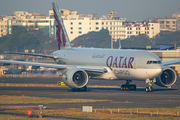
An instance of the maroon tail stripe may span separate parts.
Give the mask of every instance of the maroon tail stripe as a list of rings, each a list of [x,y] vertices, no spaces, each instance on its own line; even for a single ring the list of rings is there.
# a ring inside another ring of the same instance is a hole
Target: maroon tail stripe
[[[60,46],[62,42],[64,43],[63,44],[65,47],[66,40],[65,36],[64,31],[60,22],[56,13],[54,9],[53,8],[54,14],[54,16],[58,24],[57,26],[56,24],[57,30],[57,32],[56,33],[57,35],[58,47],[60,51]],[[61,30],[62,32],[62,41],[61,43],[60,32]]]

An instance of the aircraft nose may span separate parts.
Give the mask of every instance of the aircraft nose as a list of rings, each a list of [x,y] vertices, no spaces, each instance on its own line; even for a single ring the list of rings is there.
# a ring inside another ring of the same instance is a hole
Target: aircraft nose
[[[155,78],[159,76],[159,74],[160,76],[162,72],[162,68],[161,65],[159,65],[149,71],[147,73],[149,78]]]
[[[152,76],[158,77],[162,72],[162,66],[161,65],[157,65],[159,66],[153,71],[153,75]]]

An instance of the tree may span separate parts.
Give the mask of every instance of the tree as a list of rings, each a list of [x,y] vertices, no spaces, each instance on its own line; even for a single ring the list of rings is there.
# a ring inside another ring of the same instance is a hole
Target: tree
[[[35,30],[29,30],[25,27],[19,27],[14,31],[11,33],[13,34],[9,34],[0,38],[1,45],[1,49],[2,49],[0,52],[5,51],[11,51],[24,52],[25,49],[30,49],[28,50],[35,49],[36,52],[42,52],[46,49],[48,44],[53,41],[57,41],[53,38],[51,38],[43,33],[43,31]]]
[[[74,47],[83,46],[88,47],[103,48],[110,48],[111,40],[111,36],[109,35],[109,31],[105,29],[103,29],[98,32],[90,32],[87,34],[82,35],[76,38],[71,42],[73,46]]]

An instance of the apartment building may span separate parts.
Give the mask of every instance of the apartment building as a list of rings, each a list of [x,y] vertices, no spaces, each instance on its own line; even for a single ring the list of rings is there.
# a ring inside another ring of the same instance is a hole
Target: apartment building
[[[8,26],[10,25],[8,21],[10,19],[14,19],[14,16],[0,16],[0,37],[5,36],[3,35],[7,35],[7,33],[11,34],[12,30],[10,29],[12,28]]]
[[[160,31],[160,26],[158,22],[146,23],[126,23],[126,18],[117,17],[113,16],[112,11],[111,14],[106,16],[106,15],[103,16],[99,18],[95,18],[92,14],[85,15],[83,14],[77,15],[79,14],[62,14],[62,19],[63,17],[64,22],[70,41],[71,41],[80,35],[85,34],[92,31],[99,31],[102,29],[107,29],[109,30],[109,34],[111,35],[113,40],[116,41],[119,39],[123,40],[124,39],[129,38],[132,36],[136,36],[140,34],[145,34],[150,38],[152,38],[156,36]],[[63,9],[59,11],[62,13],[68,13],[67,10]],[[49,12],[50,14],[52,16],[52,12]],[[65,11],[65,12],[62,11],[66,10]]]
[[[126,37],[126,33],[124,24],[125,24],[126,19],[124,18],[106,18],[91,18],[89,17],[79,18],[77,14],[76,18],[75,15],[72,19],[72,17],[67,17],[63,18],[64,22],[70,41],[72,41],[72,40],[80,35],[87,34],[88,32],[95,31],[100,31],[102,29],[108,29],[110,34],[111,35],[113,39],[125,39]]]
[[[16,30],[16,28],[20,26],[29,28],[30,29],[38,30],[43,29],[44,33],[48,34],[51,37],[55,37],[55,32],[54,19],[50,19],[49,17],[43,16],[42,16],[38,13],[29,13],[25,11],[16,11],[15,13],[14,11],[14,16],[1,16],[0,19],[0,37],[1,37],[7,34],[11,34],[12,32],[12,31]]]
[[[156,36],[156,35],[160,33],[160,27],[159,23],[155,22],[148,23],[144,22],[134,22],[130,23],[126,23],[127,38],[130,38],[130,36],[136,36],[140,34],[144,34],[150,38],[152,38]]]
[[[177,22],[177,19],[175,18],[159,18],[158,21],[160,24],[160,30],[163,31],[173,31],[173,32],[177,30],[176,26]]]
[[[180,13],[174,13],[173,15],[172,13],[172,18],[176,18],[176,30],[179,31],[180,29]]]
[[[64,22],[66,30],[70,40],[71,41],[80,35],[87,34],[88,32],[95,31],[99,31],[102,29],[108,29],[110,34],[114,40],[120,39],[124,39],[128,36],[126,36],[125,25],[126,18],[115,17],[112,15],[107,16],[103,16],[99,18],[95,18],[93,14],[77,14],[77,11],[74,11],[70,10],[70,11],[65,9],[61,9],[60,12]],[[53,11],[51,10],[49,10],[49,17],[52,18],[53,18]]]

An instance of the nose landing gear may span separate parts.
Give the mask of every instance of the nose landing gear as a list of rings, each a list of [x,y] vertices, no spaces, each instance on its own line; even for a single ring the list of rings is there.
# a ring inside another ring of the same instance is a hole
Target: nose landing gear
[[[152,85],[152,83],[156,82],[156,79],[150,80],[151,79],[146,79],[146,83],[148,84],[148,87],[146,87],[146,92],[153,92],[153,87],[151,87]]]
[[[150,87],[146,87],[146,92],[153,92],[153,87],[152,87],[148,86]]]

